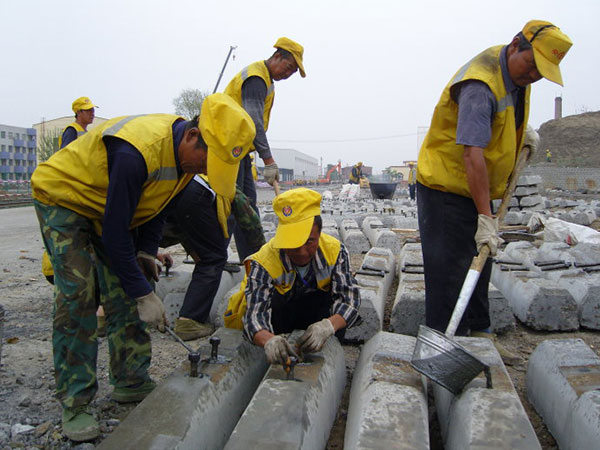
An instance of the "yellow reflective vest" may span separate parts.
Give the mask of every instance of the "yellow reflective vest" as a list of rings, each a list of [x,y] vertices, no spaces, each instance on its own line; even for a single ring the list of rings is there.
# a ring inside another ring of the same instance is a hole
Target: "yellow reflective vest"
[[[272,246],[272,239],[257,252],[247,258],[245,262],[246,270],[246,275],[240,286],[240,290],[230,298],[227,309],[224,315],[224,321],[225,327],[239,329],[243,329],[243,321],[247,308],[245,293],[247,278],[250,267],[250,261],[256,261],[268,272],[273,281],[273,285],[278,292],[283,295],[292,288],[297,274],[294,270],[287,272],[281,260],[280,251]],[[341,247],[340,241],[322,232],[320,235],[318,251],[322,253],[326,262],[326,266],[316,268],[316,279],[318,289],[328,292],[331,288],[331,274],[338,258]]]
[[[229,83],[223,92],[231,97],[243,108],[242,95],[242,86],[245,80],[253,76],[257,76],[264,80],[267,87],[267,95],[265,99],[264,106],[263,120],[264,130],[267,131],[269,122],[270,115],[274,100],[274,84],[271,78],[270,74],[264,61],[259,61],[251,64],[240,71]]]
[[[491,90],[496,99],[497,109],[492,121],[492,132],[490,141],[484,153],[489,180],[491,200],[501,198],[506,188],[507,182],[514,167],[517,154],[521,148],[523,140],[523,133],[528,121],[529,109],[530,85],[526,88],[524,102],[524,119],[520,128],[516,129],[514,108],[512,96],[506,92],[500,62],[500,56],[503,46],[496,46],[488,49],[476,56],[458,71],[446,86],[435,109],[430,128],[420,150],[417,167],[417,180],[422,184],[433,189],[457,194],[471,198],[463,160],[464,146],[456,144],[456,130],[458,119],[458,105],[451,97],[451,92],[454,87],[467,80],[478,80],[484,82]]]
[[[182,117],[168,114],[151,114],[138,116],[125,116],[112,119],[98,126],[53,155],[50,159],[37,167],[31,178],[32,194],[35,199],[47,205],[57,205],[71,210],[94,221],[97,233],[101,236],[101,225],[106,204],[108,184],[107,152],[103,138],[109,136],[117,137],[126,141],[135,147],[143,157],[147,167],[148,177],[143,187],[141,196],[130,225],[130,230],[147,222],[159,214],[175,195],[181,191],[193,177],[193,173],[178,175],[175,158],[172,125]]]
[[[67,128],[71,127],[75,129],[77,133],[77,138],[78,138],[85,134],[87,130],[84,130],[82,126],[75,121],[67,126],[63,129],[60,136],[59,135],[58,148],[61,149],[62,147],[62,137],[67,129]]]

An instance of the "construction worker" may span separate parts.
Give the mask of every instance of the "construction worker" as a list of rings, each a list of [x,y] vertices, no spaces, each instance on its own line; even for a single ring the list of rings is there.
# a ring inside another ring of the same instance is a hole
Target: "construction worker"
[[[255,158],[254,153],[250,153],[251,165],[251,171],[253,180],[256,181],[258,180],[258,174],[256,166]]]
[[[534,130],[527,126],[531,85],[543,77],[562,85],[559,63],[572,45],[571,40],[554,25],[548,22],[534,20],[527,23],[508,45],[491,47],[476,56],[459,70],[446,86],[434,111],[430,127],[419,153],[417,169],[417,194],[418,216],[424,262],[426,294],[426,325],[440,331],[445,331],[473,257],[484,244],[489,246],[491,255],[495,254],[499,244],[498,223],[491,210],[491,200],[502,198],[521,147],[528,146],[534,151],[539,138]],[[456,334],[494,338],[490,331],[489,307],[487,294],[491,269],[491,258],[481,273],[478,283]],[[521,359],[495,342],[506,364],[513,363]]]
[[[416,172],[416,168],[415,168],[413,163],[409,163],[408,185],[409,191],[409,195],[411,200],[414,201],[416,197],[416,178],[417,180]]]
[[[349,177],[349,183],[352,184],[360,184],[360,180],[363,176],[362,172],[362,168],[363,162],[359,162],[353,166],[351,170],[351,173]]]
[[[552,154],[550,150],[551,149],[546,149],[546,162],[552,162]]]
[[[75,114],[75,121],[65,127],[59,140],[59,149],[61,149],[82,135],[87,132],[87,126],[93,123],[95,116],[95,110],[98,106],[92,103],[92,101],[87,97],[78,97],[72,104],[72,109]]]
[[[273,46],[277,49],[268,60],[254,62],[246,67],[233,78],[225,88],[224,93],[230,96],[247,111],[254,121],[257,131],[253,146],[264,163],[263,178],[271,185],[280,179],[278,167],[273,157],[266,135],[275,94],[273,82],[287,79],[298,71],[303,78],[306,76],[303,64],[303,47],[295,41],[285,37],[280,37]],[[251,162],[250,157],[246,157],[240,165],[237,182],[242,191],[251,201],[254,209],[258,213],[256,205],[256,189],[252,175]],[[240,230],[234,230],[234,235],[237,251],[241,260],[245,259],[252,252]]]
[[[147,324],[164,327],[165,313],[162,302],[153,291],[149,279],[159,279],[155,259],[167,205],[188,183],[195,173],[217,172],[221,176],[210,185],[219,194],[228,196],[234,187],[239,162],[247,152],[255,134],[254,125],[248,114],[226,95],[216,94],[205,98],[200,116],[188,121],[179,116],[164,114],[119,117],[106,122],[78,139],[37,167],[31,178],[34,203],[44,242],[54,269],[55,297],[52,338],[57,396],[63,408],[62,421],[63,433],[75,442],[95,439],[99,434],[99,425],[86,409],[97,390],[96,364],[97,346],[95,313],[97,306],[93,279],[95,272],[104,295],[110,357],[110,382],[114,387],[111,397],[118,402],[141,401],[155,386],[148,373],[151,358],[150,337]]]
[[[194,261],[195,265],[174,329],[175,333],[184,341],[201,338],[212,334],[214,327],[209,321],[209,314],[222,277],[223,270],[232,270],[226,268],[229,239],[224,233],[219,221],[215,191],[211,187],[210,179],[220,175],[209,170],[208,177],[196,175],[174,202],[175,204],[168,218],[161,246],[166,247],[180,242]],[[253,252],[258,251],[265,242],[260,218],[243,192],[236,185],[236,193],[231,205],[232,215],[226,225],[231,229],[232,217],[245,235],[248,243]]]
[[[231,298],[224,318],[226,327],[243,328],[246,337],[255,344],[264,347],[268,361],[272,363],[285,363],[288,357],[297,354],[281,333],[290,333],[295,329],[307,329],[298,344],[301,353],[319,352],[329,337],[335,334],[339,337],[343,336],[344,330],[356,321],[360,304],[359,288],[350,270],[349,257],[344,245],[334,238],[321,232],[322,224],[320,213],[321,194],[306,188],[298,188],[282,193],[273,200],[273,207],[279,221],[275,236],[256,253],[246,259],[247,273],[239,292]]]

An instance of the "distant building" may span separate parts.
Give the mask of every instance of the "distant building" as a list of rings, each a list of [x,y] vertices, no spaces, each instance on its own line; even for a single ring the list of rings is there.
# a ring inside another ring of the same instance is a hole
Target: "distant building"
[[[32,126],[36,130],[38,138],[38,148],[43,139],[47,136],[51,136],[55,138],[60,135],[65,127],[75,121],[74,115],[71,115],[40,122]],[[94,122],[87,127],[87,131],[91,130],[95,127],[107,121],[108,119],[96,116],[95,115]]]
[[[409,160],[407,161],[403,161],[403,165],[397,165],[389,166],[383,171],[388,174],[393,172],[398,173],[399,177],[398,181],[408,181],[408,177],[410,169],[409,164],[413,164],[416,169],[417,165],[417,161],[413,160]]]
[[[319,173],[319,166],[317,158],[313,157],[309,155],[294,149],[271,148],[273,156],[278,166],[280,174],[280,181],[307,180],[317,180]],[[264,167],[263,161],[258,156],[257,161],[257,169],[261,174]]]
[[[0,178],[4,181],[14,181],[29,180],[36,167],[36,130],[32,128],[27,128],[5,125],[0,124]]]

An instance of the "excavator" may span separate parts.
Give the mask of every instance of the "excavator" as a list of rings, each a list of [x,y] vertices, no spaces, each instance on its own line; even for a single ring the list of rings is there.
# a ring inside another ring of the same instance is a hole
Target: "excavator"
[[[338,174],[341,179],[341,160],[340,162],[339,160],[337,165],[331,167],[328,171],[325,177],[317,180],[317,184],[321,185],[324,184],[330,184],[331,180],[331,174],[336,170]]]

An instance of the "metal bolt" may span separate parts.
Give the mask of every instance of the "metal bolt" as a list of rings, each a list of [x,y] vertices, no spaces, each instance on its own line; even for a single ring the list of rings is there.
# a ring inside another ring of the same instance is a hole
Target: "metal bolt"
[[[198,377],[198,364],[200,360],[200,352],[191,352],[188,354],[188,358],[190,362],[190,377]]]
[[[218,347],[221,341],[219,337],[214,336],[209,339],[209,343],[210,343],[212,347],[211,352],[211,360],[215,362],[218,358]]]

